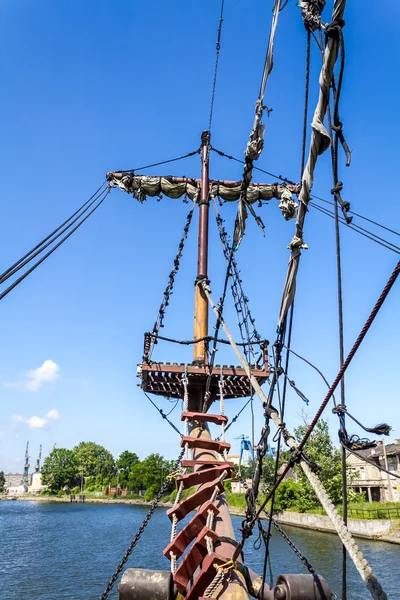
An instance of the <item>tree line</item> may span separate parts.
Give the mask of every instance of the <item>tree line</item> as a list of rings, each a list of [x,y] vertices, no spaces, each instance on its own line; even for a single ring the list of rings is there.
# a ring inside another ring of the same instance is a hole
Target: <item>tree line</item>
[[[108,492],[109,486],[114,488],[118,485],[132,493],[137,494],[145,491],[145,498],[152,498],[158,491],[162,483],[172,468],[174,461],[169,461],[159,454],[152,454],[141,461],[136,453],[126,450],[120,454],[116,461],[112,455],[106,448],[93,442],[81,442],[72,449],[60,448],[54,448],[44,460],[42,470],[42,483],[47,486],[48,492],[52,494],[60,493],[67,489],[74,493],[78,493],[81,488],[88,492]],[[171,491],[175,485],[171,483]]]
[[[328,423],[321,419],[317,424],[305,446],[304,450],[308,458],[315,466],[319,477],[333,503],[337,505],[342,503],[343,496],[341,452],[334,445],[330,436]],[[320,506],[319,500],[300,466],[295,465],[287,478],[283,480],[276,490],[274,502],[274,513],[291,508],[299,512],[304,512]],[[263,461],[263,470],[262,479],[264,491],[273,486],[275,474],[275,458],[267,455]],[[283,447],[279,455],[278,466],[278,473],[289,462],[291,452]],[[305,423],[293,430],[297,444],[301,441],[308,428],[309,424]],[[348,502],[360,502],[365,500],[364,495],[355,492],[348,487]],[[357,475],[347,467],[347,479],[349,487]],[[254,465],[248,464],[245,475],[251,476]]]

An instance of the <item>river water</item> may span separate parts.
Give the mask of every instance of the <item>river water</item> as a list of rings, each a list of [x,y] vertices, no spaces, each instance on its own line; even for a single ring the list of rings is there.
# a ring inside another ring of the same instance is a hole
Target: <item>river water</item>
[[[0,501],[0,600],[95,600],[99,598],[106,584],[147,512],[147,507],[124,505],[43,503],[27,501]],[[319,573],[325,577],[339,598],[341,593],[341,547],[336,535],[285,527],[286,531]],[[157,509],[145,532],[129,560],[129,566],[160,569],[169,569],[169,563],[161,553],[170,536],[170,524],[164,509]],[[400,600],[400,546],[386,543],[359,540],[360,546],[391,599]],[[303,573],[307,572],[280,535],[274,532],[271,542],[272,567],[275,580],[280,573]],[[354,568],[349,566],[348,600],[368,600],[370,596]],[[263,554],[253,549],[254,540],[250,537],[245,546],[246,564],[258,573],[262,572]],[[240,517],[232,517],[237,530],[240,525]],[[119,596],[113,591],[109,597],[115,599]]]

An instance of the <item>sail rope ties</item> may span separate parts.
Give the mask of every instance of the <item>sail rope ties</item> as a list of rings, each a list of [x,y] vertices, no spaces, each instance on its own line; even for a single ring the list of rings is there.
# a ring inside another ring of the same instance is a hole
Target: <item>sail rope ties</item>
[[[254,121],[245,152],[245,163],[242,182],[241,193],[238,206],[238,216],[234,239],[236,249],[240,244],[244,234],[244,223],[247,217],[247,208],[249,208],[259,227],[264,233],[265,227],[260,217],[257,216],[252,206],[247,203],[247,191],[252,180],[253,168],[253,162],[259,159],[263,149],[265,126],[262,122],[263,113],[266,109],[268,116],[271,111],[268,107],[264,105],[264,97],[268,78],[273,68],[273,57],[275,37],[282,0],[275,0],[274,4],[272,21],[263,72],[259,93],[255,107],[255,114]]]
[[[233,349],[248,376],[268,415],[274,422],[277,428],[281,430],[286,444],[292,451],[291,459],[281,473],[254,516],[242,529],[242,540],[237,547],[231,560],[236,560],[242,549],[245,541],[250,535],[258,517],[289,470],[298,461],[323,506],[354,563],[361,577],[366,584],[374,600],[387,600],[387,596],[355,542],[318,478],[310,467],[303,451],[305,443],[322,413],[325,401],[321,407],[298,447],[293,437],[287,430],[275,409],[269,405],[266,397],[257,380],[252,374],[248,364],[235,343],[232,336],[223,319],[220,317],[225,334],[230,341]],[[369,328],[373,321],[370,317],[367,322],[368,326],[366,330],[362,330],[363,335],[359,337],[349,356],[346,360],[327,396],[328,401]],[[375,316],[391,288],[400,271],[400,261],[372,313]],[[217,314],[217,308],[212,299],[207,282],[200,283],[213,311]]]
[[[148,512],[127,550],[117,567],[113,575],[109,581],[103,593],[100,598],[100,600],[106,600],[109,594],[113,588],[123,568],[126,563],[153,515],[158,504],[168,488],[169,482],[168,476],[167,476],[156,497],[151,504]],[[172,473],[176,472],[184,455],[184,449],[183,449],[175,462],[171,472]]]
[[[333,78],[333,73],[339,47],[339,41],[335,35],[330,35],[326,45],[323,64],[320,75],[320,92],[312,123],[312,132],[308,160],[302,178],[302,185],[299,196],[300,204],[297,215],[295,233],[289,245],[291,252],[286,280],[284,287],[278,324],[278,329],[281,328],[289,308],[293,301],[296,284],[296,280],[300,257],[302,249],[307,249],[303,236],[304,222],[314,177],[314,172],[318,157],[327,150],[330,144],[330,137],[324,125],[324,119],[330,99],[330,90]],[[331,33],[337,24],[342,24],[346,0],[335,0],[332,14]]]
[[[10,278],[39,255],[47,248],[53,244],[50,250],[42,256],[4,291],[0,293],[0,301],[4,298],[41,264],[72,235],[100,206],[111,191],[111,187],[105,181],[88,200],[72,215],[38,244],[0,275],[0,285]],[[62,239],[55,244],[54,243],[60,236]],[[64,237],[61,236],[66,233]]]

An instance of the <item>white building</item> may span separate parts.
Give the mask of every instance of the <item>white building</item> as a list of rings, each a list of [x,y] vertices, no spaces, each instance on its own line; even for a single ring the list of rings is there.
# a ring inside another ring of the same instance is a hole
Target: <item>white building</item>
[[[372,502],[400,502],[400,480],[380,470],[378,466],[382,467],[395,474],[400,476],[400,440],[396,440],[395,443],[386,445],[381,441],[378,442],[376,447],[365,450],[358,450],[357,453],[361,458],[349,453],[347,457],[347,462],[350,467],[352,472],[355,473],[357,478],[352,481],[351,485],[354,491],[363,493],[367,501]],[[362,458],[366,458],[369,462],[362,460]]]

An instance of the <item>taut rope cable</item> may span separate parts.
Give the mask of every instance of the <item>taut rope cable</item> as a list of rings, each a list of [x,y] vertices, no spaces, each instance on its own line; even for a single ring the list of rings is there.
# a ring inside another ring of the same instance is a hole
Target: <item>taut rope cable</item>
[[[400,250],[399,247],[369,231],[354,223],[349,224],[343,219],[343,222],[350,228],[356,231],[362,235],[362,231],[366,232],[380,240]],[[362,215],[351,210],[347,212],[369,222],[400,237],[400,233]],[[257,170],[283,182],[291,185],[295,185],[294,181],[283,176],[275,174],[259,167],[253,166],[254,170]],[[244,161],[233,156],[211,147],[210,149],[223,157],[244,165]],[[310,197],[331,205],[334,206],[333,203],[314,194],[310,194]],[[313,203],[309,202],[309,205],[321,210],[328,210]],[[373,241],[377,241],[365,234],[364,235]],[[333,213],[327,212],[328,215],[334,217]],[[339,221],[343,218],[339,216]]]
[[[221,45],[221,36],[223,20],[224,10],[224,0],[222,0],[221,3],[220,16],[219,21],[219,25],[217,33],[216,52],[214,72],[211,98],[209,120],[208,130],[210,134],[211,132],[212,122],[216,88],[218,70],[219,62],[219,57]]]
[[[107,188],[103,193],[101,198],[94,208],[65,236],[48,252],[38,261],[12,284],[3,292],[0,295],[0,301],[7,295],[18,285],[31,273],[47,258],[60,246],[92,215],[100,206],[110,192],[112,188]]]
[[[63,227],[77,215],[90,203],[93,198],[97,198],[100,191],[106,184],[106,180],[83,205],[74,213],[59,226],[27,253],[0,275],[0,284],[7,278],[6,276],[12,271],[17,267],[34,252],[41,247],[51,238]]]
[[[89,199],[80,209],[52,233],[16,263],[0,276],[0,284],[1,284],[11,277],[41,253],[64,233],[86,213],[102,194],[100,193],[91,197],[95,196],[93,200]],[[68,225],[64,227],[62,226],[69,221]],[[56,232],[57,234],[53,236]]]
[[[400,254],[400,247],[369,231],[353,223],[347,223],[343,218],[339,216],[338,218],[340,222],[344,224],[349,228],[383,247],[396,253],[396,254]],[[308,206],[311,206],[323,214],[331,218],[335,219],[334,213],[330,212],[329,210],[317,205],[314,202],[310,201]]]
[[[116,173],[132,173],[154,167],[182,160],[200,153],[202,148],[198,148],[197,150],[193,151],[181,156],[166,160],[151,164],[147,165],[134,169],[123,170],[113,171]]]

